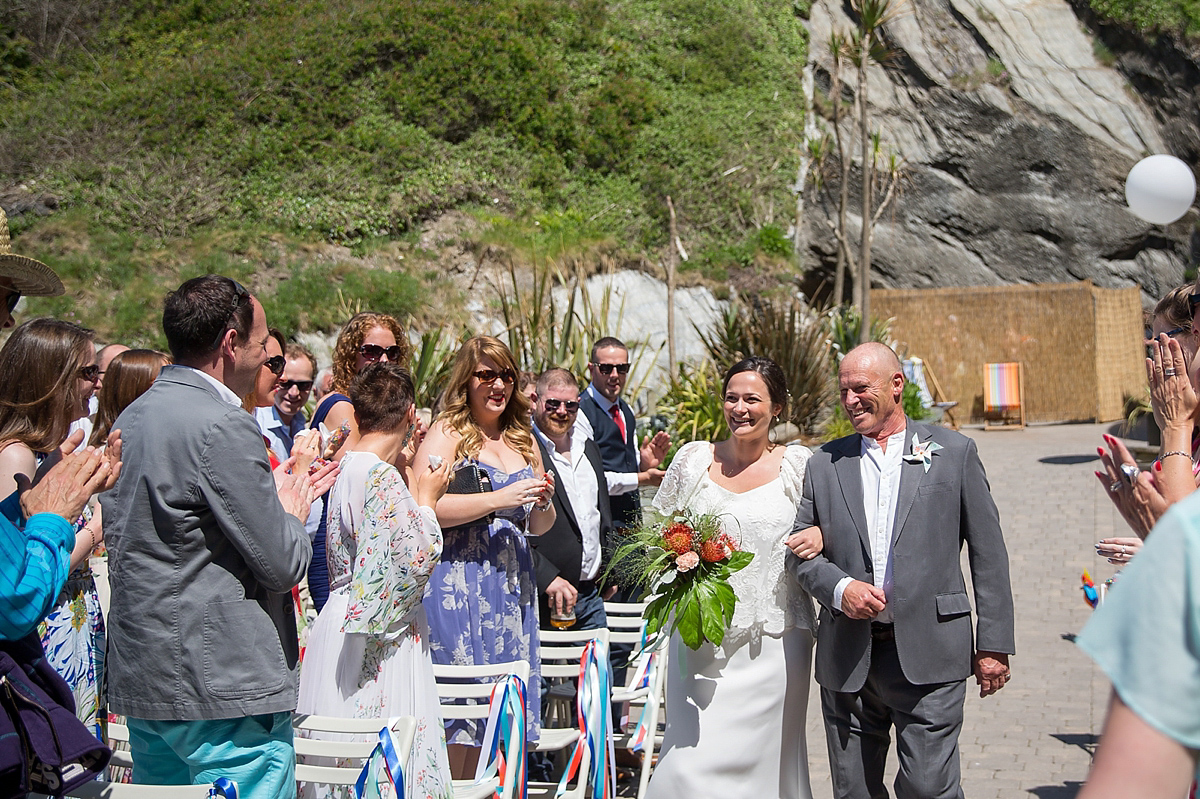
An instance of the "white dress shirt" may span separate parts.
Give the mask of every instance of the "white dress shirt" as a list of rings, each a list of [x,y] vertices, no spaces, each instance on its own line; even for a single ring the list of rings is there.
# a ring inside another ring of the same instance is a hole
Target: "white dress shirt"
[[[638,472],[622,473],[605,471],[605,476],[610,496],[622,495],[638,489]],[[581,440],[594,438],[594,432],[588,417],[583,413],[578,413],[573,430]],[[595,388],[594,384],[589,384],[584,393],[590,394],[602,411],[611,418],[611,408],[615,403],[609,401]],[[637,453],[637,438],[635,433],[633,437],[636,458],[640,459],[640,453]]]
[[[283,421],[275,405],[255,407],[255,417],[260,429],[267,440],[269,447],[281,462],[286,460],[290,456],[295,436],[306,428],[306,421],[302,412],[298,412],[289,424]]]
[[[873,439],[862,435],[860,453],[860,472],[863,489],[864,508],[870,542],[874,585],[884,591],[887,605],[873,620],[883,623],[891,623],[895,620],[892,608],[893,573],[892,545],[893,529],[898,499],[904,443],[905,428],[887,438],[887,452]],[[835,587],[833,601],[839,611],[844,591],[853,578],[845,576]]]
[[[574,512],[582,537],[582,556],[579,580],[594,580],[599,572],[601,561],[600,528],[601,517],[597,503],[599,489],[595,470],[584,452],[586,439],[571,429],[571,449],[564,453],[558,451],[553,441],[547,438],[535,425],[534,429],[555,464],[559,480],[555,490],[564,492]]]

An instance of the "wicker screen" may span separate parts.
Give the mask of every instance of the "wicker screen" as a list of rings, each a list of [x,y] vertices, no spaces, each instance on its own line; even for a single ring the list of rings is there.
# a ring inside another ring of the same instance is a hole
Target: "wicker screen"
[[[1024,366],[1025,419],[1030,422],[1111,421],[1122,417],[1124,396],[1141,394],[1145,383],[1142,355],[1143,318],[1139,289],[1100,289],[1086,281],[1078,283],[989,287],[889,290],[872,290],[873,315],[893,318],[892,333],[902,354],[922,357],[947,395],[942,399],[958,401],[956,415],[960,421],[983,419],[983,364],[1019,360]]]

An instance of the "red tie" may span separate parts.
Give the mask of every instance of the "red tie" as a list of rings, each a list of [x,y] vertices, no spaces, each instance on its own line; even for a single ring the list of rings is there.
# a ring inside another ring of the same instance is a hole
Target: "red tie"
[[[624,419],[619,407],[619,403],[614,403],[610,408],[611,415],[620,432],[622,441],[627,443],[627,436]]]

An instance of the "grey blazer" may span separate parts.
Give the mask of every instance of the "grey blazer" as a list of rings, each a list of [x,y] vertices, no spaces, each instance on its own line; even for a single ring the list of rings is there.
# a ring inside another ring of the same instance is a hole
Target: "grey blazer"
[[[922,442],[932,439],[944,448],[934,453],[928,474],[920,463],[903,462],[892,542],[894,637],[904,677],[912,684],[930,684],[963,680],[972,673],[973,646],[970,602],[959,562],[963,543],[967,544],[979,626],[974,646],[981,650],[1014,654],[1014,619],[1008,560],[996,509],[974,441],[958,433],[908,420],[903,453],[909,454],[914,432]],[[786,567],[821,604],[815,674],[822,687],[841,692],[856,692],[865,684],[871,652],[870,620],[852,620],[832,606],[835,586],[845,576],[873,584],[869,534],[866,526],[860,465],[861,436],[855,434],[822,446],[809,461],[795,530],[819,524],[824,537],[824,551],[813,560],[803,561],[789,553]]]
[[[262,436],[251,414],[224,401],[202,375],[186,366],[167,366],[149,390],[130,405],[116,420],[123,439],[123,468],[115,487],[100,498],[110,563],[111,607],[108,622],[107,672],[111,710],[143,720],[206,720],[290,711],[295,709],[298,646],[289,590],[305,575],[313,551],[302,522],[284,511],[276,493]]]

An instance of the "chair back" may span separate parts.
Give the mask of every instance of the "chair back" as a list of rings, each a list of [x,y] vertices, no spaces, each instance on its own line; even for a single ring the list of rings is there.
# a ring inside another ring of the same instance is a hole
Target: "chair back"
[[[343,786],[355,784],[366,761],[371,755],[379,741],[379,731],[386,726],[391,726],[400,762],[406,765],[416,731],[416,718],[409,716],[392,720],[364,718],[350,718],[297,714],[293,719],[295,753],[297,758],[295,769],[297,782]],[[352,761],[352,765],[327,765],[308,761],[309,757],[341,761]]]

